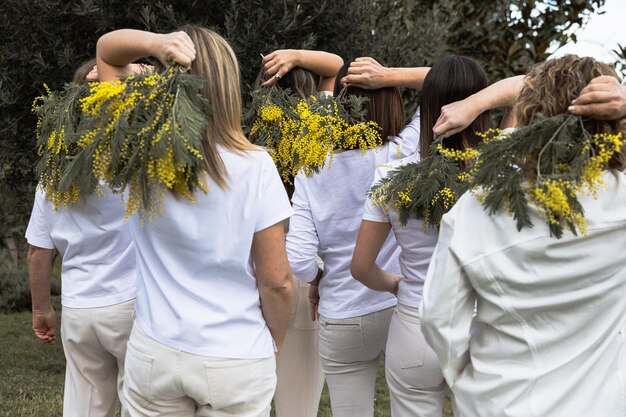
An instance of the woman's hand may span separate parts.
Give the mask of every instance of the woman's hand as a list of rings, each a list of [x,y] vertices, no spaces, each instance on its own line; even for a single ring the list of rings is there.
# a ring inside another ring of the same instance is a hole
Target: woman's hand
[[[157,35],[157,43],[154,49],[155,56],[159,61],[165,65],[170,65],[173,63],[177,63],[188,68],[190,67],[196,56],[195,46],[188,34],[182,31]]]
[[[262,84],[262,87],[268,87],[274,84],[294,67],[297,66],[300,59],[300,54],[298,50],[286,49],[282,50],[277,50],[266,56],[262,60],[264,70],[269,78],[267,81]]]
[[[312,283],[309,287],[309,292],[308,296],[309,300],[310,312],[312,321],[316,321],[319,317],[318,308],[320,299],[319,292],[319,285]]]
[[[360,57],[351,63],[348,69],[348,73],[340,82],[344,84],[365,89],[376,89],[388,86],[388,78],[391,72],[389,68],[383,66],[374,59],[370,57]]]
[[[589,116],[601,120],[615,120],[626,117],[626,87],[620,84],[616,78],[611,76],[601,76],[593,79],[588,84],[581,92],[578,98],[574,100],[568,110],[574,114]]]
[[[477,107],[473,105],[469,99],[466,99],[448,104],[442,107],[440,115],[433,128],[433,132],[435,136],[440,136],[449,137],[463,130],[467,127],[480,115],[480,111],[477,111]]]

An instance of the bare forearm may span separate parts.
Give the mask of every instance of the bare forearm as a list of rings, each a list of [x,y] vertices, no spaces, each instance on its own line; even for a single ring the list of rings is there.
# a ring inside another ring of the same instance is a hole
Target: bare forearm
[[[293,298],[293,287],[289,279],[283,287],[273,288],[259,288],[262,312],[273,339],[278,347],[282,346],[290,317]]]
[[[514,103],[524,83],[525,76],[521,75],[504,79],[496,82],[467,98],[466,100],[471,101],[476,108],[476,113],[479,114],[485,111],[502,107],[511,107]]]
[[[343,64],[343,59],[337,55],[323,51],[309,50],[297,50],[296,53],[295,66],[307,69],[320,76],[325,77],[334,77],[342,66]]]
[[[105,34],[98,40],[97,47],[97,57],[109,65],[118,66],[124,66],[142,57],[148,56],[154,53],[155,46],[160,35],[154,33],[131,29],[122,29]]]
[[[32,305],[33,311],[43,311],[51,308],[51,298],[50,294],[51,278],[52,258],[53,250],[47,249],[30,247],[28,254],[28,272],[31,290]]]
[[[430,67],[413,67],[409,68],[389,68],[390,71],[387,76],[387,86],[407,87],[408,88],[421,89],[423,85],[424,80],[430,69]]]
[[[394,293],[396,291],[397,285],[401,277],[390,273],[380,268],[377,264],[373,264],[366,270],[361,271],[355,278],[364,285],[369,288],[376,291],[385,291]]]

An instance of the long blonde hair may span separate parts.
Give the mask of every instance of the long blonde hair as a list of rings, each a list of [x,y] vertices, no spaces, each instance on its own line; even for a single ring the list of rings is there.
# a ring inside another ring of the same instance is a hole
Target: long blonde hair
[[[520,127],[531,124],[538,115],[549,117],[567,113],[569,104],[593,78],[604,75],[612,76],[620,80],[614,68],[610,65],[597,61],[590,57],[581,57],[574,55],[565,55],[565,56],[540,63],[533,66],[526,76],[523,86],[513,108],[513,112]],[[598,133],[616,133],[620,131],[625,135],[623,121],[606,121],[589,118],[585,118],[584,123],[587,130],[593,134]],[[626,167],[626,155],[623,150],[615,155],[607,164],[609,168],[622,170]]]
[[[241,109],[240,72],[236,57],[230,45],[219,34],[202,27],[187,25],[180,29],[189,35],[195,46],[196,52],[196,57],[191,67],[191,73],[205,77],[207,81],[202,90],[202,95],[209,101],[212,113],[207,125],[203,142],[202,152],[204,159],[204,167],[208,175],[222,188],[229,188],[227,183],[228,173],[217,147],[222,146],[237,153],[260,149],[249,142],[243,133],[241,119]]]

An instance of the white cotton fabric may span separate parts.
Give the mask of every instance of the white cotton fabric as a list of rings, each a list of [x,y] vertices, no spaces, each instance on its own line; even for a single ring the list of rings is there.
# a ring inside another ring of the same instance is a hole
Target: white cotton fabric
[[[128,225],[124,223],[124,208],[120,195],[113,194],[107,187],[101,184],[102,196],[91,196],[84,204],[79,201],[72,207],[56,210],[51,202],[47,201],[43,191],[37,190],[33,209],[26,232],[26,239],[30,245],[48,249],[57,249],[63,258],[61,274],[62,286],[61,302],[63,306],[73,308],[84,308],[103,307],[128,301],[135,297],[137,275],[134,250]]]
[[[398,303],[415,308],[419,308],[422,298],[422,291],[428,268],[438,237],[438,230],[431,227],[425,230],[421,219],[409,218],[405,226],[399,222],[397,211],[393,207],[385,208],[373,203],[372,199],[368,198],[365,204],[363,219],[374,222],[391,223],[393,234],[401,249],[399,260],[400,271],[403,278],[399,283],[397,297]],[[419,161],[419,155],[416,154],[403,159],[380,165],[377,169],[372,186],[376,184],[393,170],[405,164]]]
[[[324,272],[319,288],[320,294],[319,313],[326,318],[339,319],[366,315],[396,305],[396,300],[393,294],[371,290],[353,278],[350,272],[350,265],[363,213],[366,194],[372,183],[377,165],[417,153],[419,140],[419,107],[412,120],[399,135],[378,148],[365,151],[353,150],[336,153],[321,172],[309,178],[302,174],[295,177],[295,190],[292,201],[295,214],[290,221],[290,228],[287,237],[287,251],[293,274],[308,282],[315,278],[319,269],[314,257],[318,254],[324,264]],[[384,244],[377,259],[377,264],[382,268],[396,274],[401,273],[398,261],[399,247],[391,234]]]
[[[626,412],[626,194],[626,175],[607,173],[603,174],[607,189],[600,192],[597,200],[590,196],[579,196],[587,221],[588,235],[576,237],[567,231],[561,239],[550,237],[548,226],[533,207],[531,214],[533,227],[517,231],[514,219],[502,212],[490,216],[475,197],[467,192],[443,219],[439,241],[427,278],[423,301],[422,330],[438,356],[444,375],[454,394],[461,415],[465,417],[549,417],[583,416],[622,417]],[[476,319],[472,320],[475,300],[478,305]]]
[[[209,193],[196,192],[194,203],[166,192],[162,214],[142,226],[137,216],[129,221],[136,246],[140,277],[136,304],[137,316],[136,323],[148,336],[165,345],[190,353],[211,357],[248,359],[273,357],[274,347],[270,333],[262,314],[254,268],[250,259],[252,240],[255,233],[284,220],[293,213],[274,163],[268,153],[264,150],[235,153],[220,147],[220,153],[227,170],[229,188],[223,189],[207,178]]]

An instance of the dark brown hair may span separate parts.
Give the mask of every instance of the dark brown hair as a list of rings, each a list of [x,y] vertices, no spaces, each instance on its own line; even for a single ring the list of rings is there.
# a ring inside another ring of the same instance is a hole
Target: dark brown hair
[[[277,86],[283,89],[289,88],[293,94],[302,99],[306,98],[317,93],[317,76],[308,70],[300,67],[293,67],[290,71],[283,75],[277,83]],[[265,82],[269,79],[264,69],[262,68],[257,76],[254,85],[255,90],[261,88],[261,84]]]
[[[87,82],[86,78],[96,64],[96,60],[97,59],[93,58],[89,60],[84,62],[83,62],[79,68],[76,71],[73,78],[73,82],[79,84],[83,84]]]
[[[397,136],[405,126],[404,117],[404,108],[401,94],[398,87],[386,87],[369,90],[351,86],[346,89],[345,95],[355,95],[368,98],[368,101],[365,105],[366,115],[366,120],[370,120],[376,122],[381,129],[381,135],[384,142],[388,141],[390,137]],[[343,88],[340,80],[347,75],[350,62],[346,62],[336,76],[334,88],[334,95],[337,96]]]
[[[441,108],[445,105],[464,99],[486,87],[488,83],[487,75],[481,65],[473,59],[465,56],[450,55],[441,59],[433,65],[425,78],[421,95],[420,120],[420,153],[422,158],[428,157],[433,138],[433,128],[441,113]],[[490,112],[484,112],[475,119],[472,124],[462,131],[445,139],[444,147],[462,150],[469,148],[475,148],[481,139],[477,136],[475,132],[484,132],[490,127]],[[462,161],[458,164],[464,169],[465,165]]]

